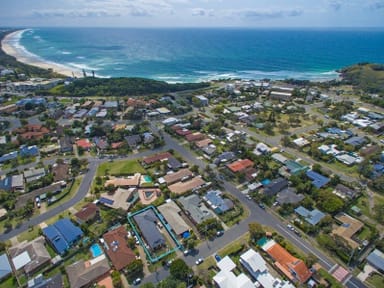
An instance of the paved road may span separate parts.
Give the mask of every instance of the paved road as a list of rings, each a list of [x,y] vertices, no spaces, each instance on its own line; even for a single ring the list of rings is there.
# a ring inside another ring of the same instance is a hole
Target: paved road
[[[186,261],[189,265],[193,265],[197,258],[202,257],[206,258],[228,244],[248,231],[248,224],[254,221],[256,221],[263,225],[274,228],[277,232],[286,238],[297,247],[307,254],[312,253],[317,257],[320,264],[327,270],[334,266],[335,262],[327,257],[320,251],[313,247],[308,242],[292,233],[276,216],[270,214],[257,206],[254,202],[249,200],[235,187],[227,181],[223,181],[222,184],[224,189],[233,195],[241,201],[243,205],[249,209],[250,213],[249,217],[232,228],[225,232],[223,236],[212,241],[205,242],[198,247],[198,254],[193,256],[186,257]],[[35,226],[60,213],[73,206],[84,198],[88,192],[89,188],[97,170],[98,165],[107,160],[89,158],[89,170],[85,175],[77,193],[74,197],[65,203],[31,219],[24,223],[19,227],[6,234],[0,235],[0,241],[5,241],[25,231],[31,226]],[[167,133],[162,133],[165,141],[166,145],[160,149],[147,151],[138,154],[130,155],[123,159],[132,159],[141,158],[157,152],[166,150],[173,149],[183,156],[188,162],[198,166],[203,171],[207,164],[182,146]],[[165,278],[169,273],[161,267],[157,272],[152,274],[145,279],[144,282],[157,282]],[[360,281],[353,277],[345,284],[349,287],[366,287]],[[158,128],[152,125],[152,129],[156,131]]]
[[[334,260],[330,259],[322,252],[313,246],[304,239],[299,237],[286,228],[286,224],[282,223],[280,219],[273,215],[262,209],[253,201],[249,200],[232,184],[226,181],[222,181],[223,188],[241,201],[243,205],[249,209],[250,213],[249,217],[227,231],[220,237],[212,241],[205,242],[198,247],[198,255],[190,256],[185,257],[186,263],[192,266],[199,257],[206,258],[227,245],[248,231],[248,224],[255,221],[263,225],[273,228],[280,234],[305,253],[314,255],[318,258],[318,262],[328,271],[337,263]],[[206,167],[206,163],[199,159],[166,133],[163,133],[164,140],[166,141],[167,145],[182,155],[188,162],[198,166],[202,171]],[[157,272],[144,279],[144,282],[157,282],[163,279],[169,275],[168,271],[160,268]],[[363,283],[353,276],[344,284],[348,287],[366,287]]]
[[[44,213],[34,217],[25,222],[20,226],[14,229],[9,232],[0,235],[0,241],[5,241],[29,229],[29,227],[36,226],[54,216],[61,213],[66,210],[73,206],[79,202],[84,199],[91,185],[93,179],[96,173],[97,168],[100,163],[108,161],[107,159],[88,158],[89,164],[88,168],[89,168],[88,172],[84,174],[83,179],[79,187],[77,194],[72,198],[66,202]],[[133,154],[119,160],[138,159],[152,154],[157,152],[162,151],[169,149],[167,145],[159,149],[154,150],[150,150],[137,154]],[[48,161],[56,161],[53,159],[49,159]]]

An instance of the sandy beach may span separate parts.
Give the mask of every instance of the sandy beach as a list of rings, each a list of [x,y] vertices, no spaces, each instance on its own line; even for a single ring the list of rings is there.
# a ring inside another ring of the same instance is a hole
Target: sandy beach
[[[6,35],[3,39],[1,43],[1,47],[3,51],[7,54],[16,58],[20,62],[38,67],[44,69],[52,69],[54,72],[71,77],[73,76],[73,74],[77,77],[83,77],[82,72],[75,69],[71,70],[71,68],[51,62],[45,61],[36,55],[28,52],[23,47],[19,45],[19,40],[21,36],[26,30],[19,30]]]

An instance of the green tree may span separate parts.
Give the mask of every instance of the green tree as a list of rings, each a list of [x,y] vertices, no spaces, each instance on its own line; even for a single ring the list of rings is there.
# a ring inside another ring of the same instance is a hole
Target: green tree
[[[138,259],[136,260],[135,260],[127,266],[126,270],[126,274],[127,278],[131,281],[139,277],[142,277],[143,275],[143,264],[142,260]]]
[[[264,236],[265,236],[265,232],[261,224],[260,224],[256,222],[253,222],[248,225],[251,238],[256,242],[258,240]]]
[[[119,288],[123,287],[121,279],[120,274],[118,271],[114,270],[111,274],[112,279],[113,283],[113,287],[115,288]]]
[[[192,272],[192,269],[186,264],[184,260],[180,259],[177,259],[171,263],[170,268],[170,272],[171,276],[178,280],[185,281],[189,276]]]

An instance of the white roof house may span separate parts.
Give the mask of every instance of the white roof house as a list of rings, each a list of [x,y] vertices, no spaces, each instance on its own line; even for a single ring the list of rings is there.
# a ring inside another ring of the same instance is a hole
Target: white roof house
[[[213,279],[219,288],[252,288],[256,287],[255,285],[245,274],[241,273],[240,275],[236,276],[232,271],[237,265],[227,256],[217,263],[217,265],[221,271],[214,276]]]
[[[240,262],[248,271],[257,282],[266,288],[293,288],[296,287],[289,282],[281,280],[281,279],[273,277],[270,273],[265,261],[260,254],[256,252],[252,249],[250,249],[240,256]]]

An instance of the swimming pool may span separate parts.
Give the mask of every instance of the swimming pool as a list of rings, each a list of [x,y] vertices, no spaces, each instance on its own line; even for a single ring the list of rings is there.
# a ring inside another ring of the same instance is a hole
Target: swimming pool
[[[265,179],[261,181],[261,184],[265,185],[264,186],[269,184],[271,181],[270,179]]]
[[[92,254],[93,258],[95,258],[103,254],[103,252],[99,244],[93,244],[90,248],[90,250]]]
[[[143,177],[145,182],[148,183],[152,182],[152,178],[148,175],[144,175]]]

